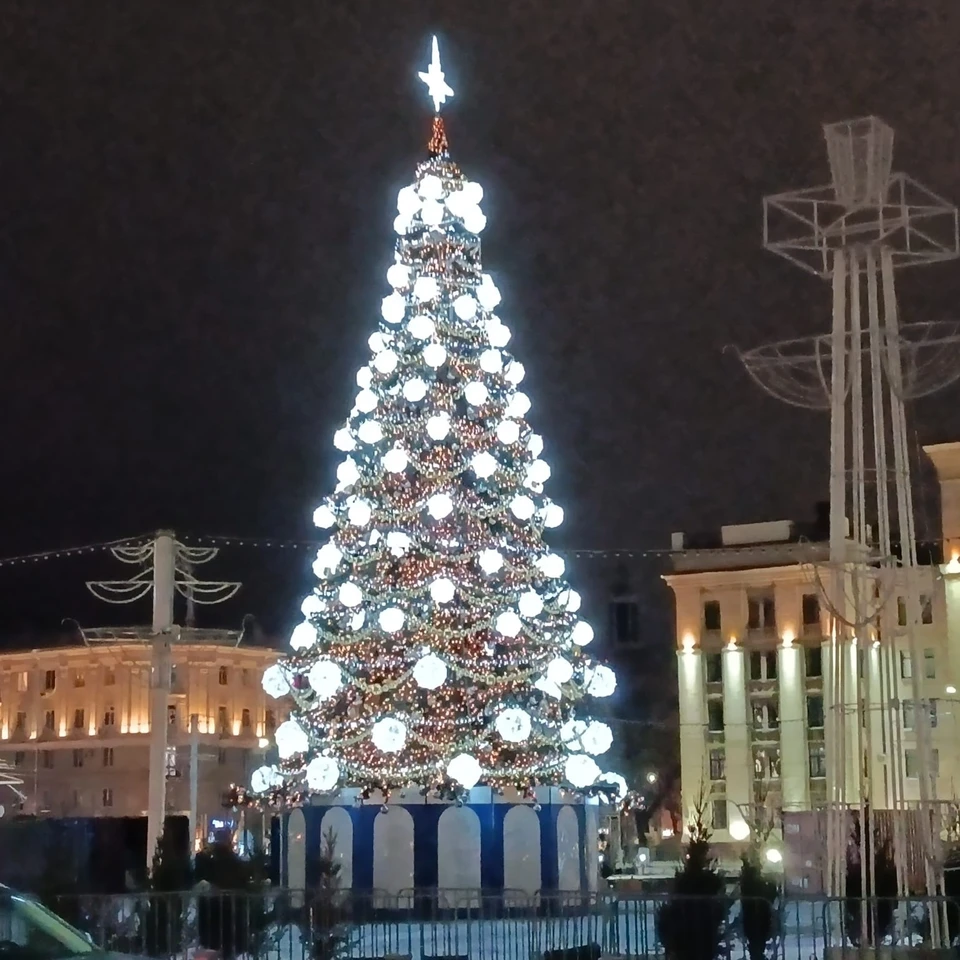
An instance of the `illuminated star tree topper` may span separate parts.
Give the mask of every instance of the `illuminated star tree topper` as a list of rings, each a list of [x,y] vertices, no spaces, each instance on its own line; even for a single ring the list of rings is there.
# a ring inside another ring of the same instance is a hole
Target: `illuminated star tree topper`
[[[432,39],[432,58],[427,71],[420,71],[418,77],[427,85],[428,95],[433,101],[435,112],[439,113],[441,107],[448,98],[453,97],[454,91],[446,82],[444,73],[441,67],[438,40],[435,35]]]

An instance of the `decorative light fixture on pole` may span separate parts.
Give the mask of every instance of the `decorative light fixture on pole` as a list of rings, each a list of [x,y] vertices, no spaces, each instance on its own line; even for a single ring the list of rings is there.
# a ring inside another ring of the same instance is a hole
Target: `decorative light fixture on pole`
[[[828,704],[827,893],[844,895],[851,812],[863,821],[861,837],[873,838],[876,811],[890,811],[898,885],[905,894],[910,873],[918,874],[930,895],[937,893],[943,869],[930,741],[929,693],[924,690],[924,670],[914,666],[910,697],[915,701],[919,802],[908,803],[901,703],[904,685],[897,662],[900,651],[918,665],[917,628],[921,621],[920,587],[904,402],[936,391],[960,375],[960,323],[926,322],[901,325],[895,294],[896,269],[954,259],[959,255],[957,208],[904,175],[891,172],[894,131],[875,116],[824,126],[833,183],[764,199],[764,246],[832,284],[832,332],[765,346],[741,354],[748,371],[767,392],[793,405],[830,411],[830,562],[826,571],[813,571],[833,624],[824,646],[825,692]],[[861,856],[861,890],[875,890],[874,857]],[[904,597],[908,615],[900,621],[893,597]],[[934,944],[942,935],[937,917],[932,918]]]

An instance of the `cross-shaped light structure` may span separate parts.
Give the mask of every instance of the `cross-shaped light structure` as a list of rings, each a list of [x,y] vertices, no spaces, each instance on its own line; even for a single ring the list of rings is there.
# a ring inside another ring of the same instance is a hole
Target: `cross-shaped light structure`
[[[419,72],[418,76],[427,86],[428,94],[434,103],[435,109],[438,114],[441,106],[447,98],[454,95],[452,88],[447,84],[441,67],[437,37],[432,37],[432,58],[428,70],[424,72]]]

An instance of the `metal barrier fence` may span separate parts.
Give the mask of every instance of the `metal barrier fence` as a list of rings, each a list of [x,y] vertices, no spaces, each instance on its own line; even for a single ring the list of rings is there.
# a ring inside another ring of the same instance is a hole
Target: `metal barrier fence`
[[[851,921],[843,900],[785,897],[765,908],[762,901],[706,901],[694,898],[685,899],[680,923],[696,929],[710,904],[724,919],[716,948],[705,953],[702,943],[666,950],[658,932],[657,914],[671,898],[629,893],[602,893],[590,896],[529,896],[508,891],[493,897],[475,891],[409,890],[398,895],[269,890],[260,895],[208,892],[174,894],[84,895],[54,898],[48,905],[106,949],[139,956],[193,960],[204,951],[214,951],[221,960],[369,960],[376,958],[431,960],[597,960],[601,957],[669,957],[673,960],[759,960],[755,935],[753,952],[743,917],[768,910],[770,937],[759,945],[766,960],[849,960],[861,926]],[[930,958],[930,911],[939,910],[941,902],[929,898],[896,902],[876,900],[862,902],[888,957]],[[945,900],[951,939],[960,933],[960,908]]]

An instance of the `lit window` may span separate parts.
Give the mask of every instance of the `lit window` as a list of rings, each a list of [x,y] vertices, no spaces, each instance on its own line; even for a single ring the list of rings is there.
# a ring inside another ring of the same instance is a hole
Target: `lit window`
[[[76,688],[81,688],[85,687],[85,676],[82,671],[76,670],[73,675],[73,686]]]
[[[45,711],[44,730],[47,731],[53,731],[56,727],[56,722],[55,711],[51,710]]]
[[[17,691],[22,693],[27,692],[29,685],[29,675],[28,671],[19,671],[17,674]]]
[[[220,666],[218,676],[219,685],[224,686],[228,685],[229,676],[228,675],[228,668],[225,666]]]
[[[103,727],[114,727],[116,720],[116,716],[114,706],[108,706],[104,713],[103,722]]]
[[[106,748],[103,748],[102,755],[102,765],[105,767],[114,767],[114,750],[111,746]]]
[[[241,724],[244,729],[248,729],[252,726],[251,715],[251,710],[244,708],[241,715]]]
[[[924,675],[926,679],[935,679],[936,675],[936,658],[934,649],[924,649]]]
[[[900,671],[902,679],[912,679],[912,660],[909,652],[901,651],[900,654]]]
[[[73,727],[75,729],[83,729],[85,725],[85,710],[82,708],[75,709]]]
[[[44,692],[53,692],[56,688],[56,683],[57,675],[56,670],[46,670],[44,677]]]
[[[826,777],[826,763],[825,746],[821,743],[810,745],[808,754],[809,758],[809,777],[818,779]]]
[[[779,728],[779,717],[778,704],[773,701],[754,701],[752,707],[754,729],[760,731],[775,730]]]
[[[169,746],[166,748],[165,763],[166,778],[176,778],[178,775],[177,760],[177,750],[176,746]]]
[[[82,768],[84,764],[84,754],[82,750],[78,750],[74,749],[73,752],[73,764],[74,768]]]
[[[727,815],[727,803],[726,799],[714,799],[711,804],[712,809],[711,824],[713,830],[725,830],[728,824]]]
[[[710,751],[709,758],[709,765],[710,779],[713,781],[719,781],[724,779],[725,775],[725,758],[724,751],[720,749],[715,749]]]
[[[111,788],[104,788],[102,792],[102,807],[108,808],[113,806],[113,792]]]

